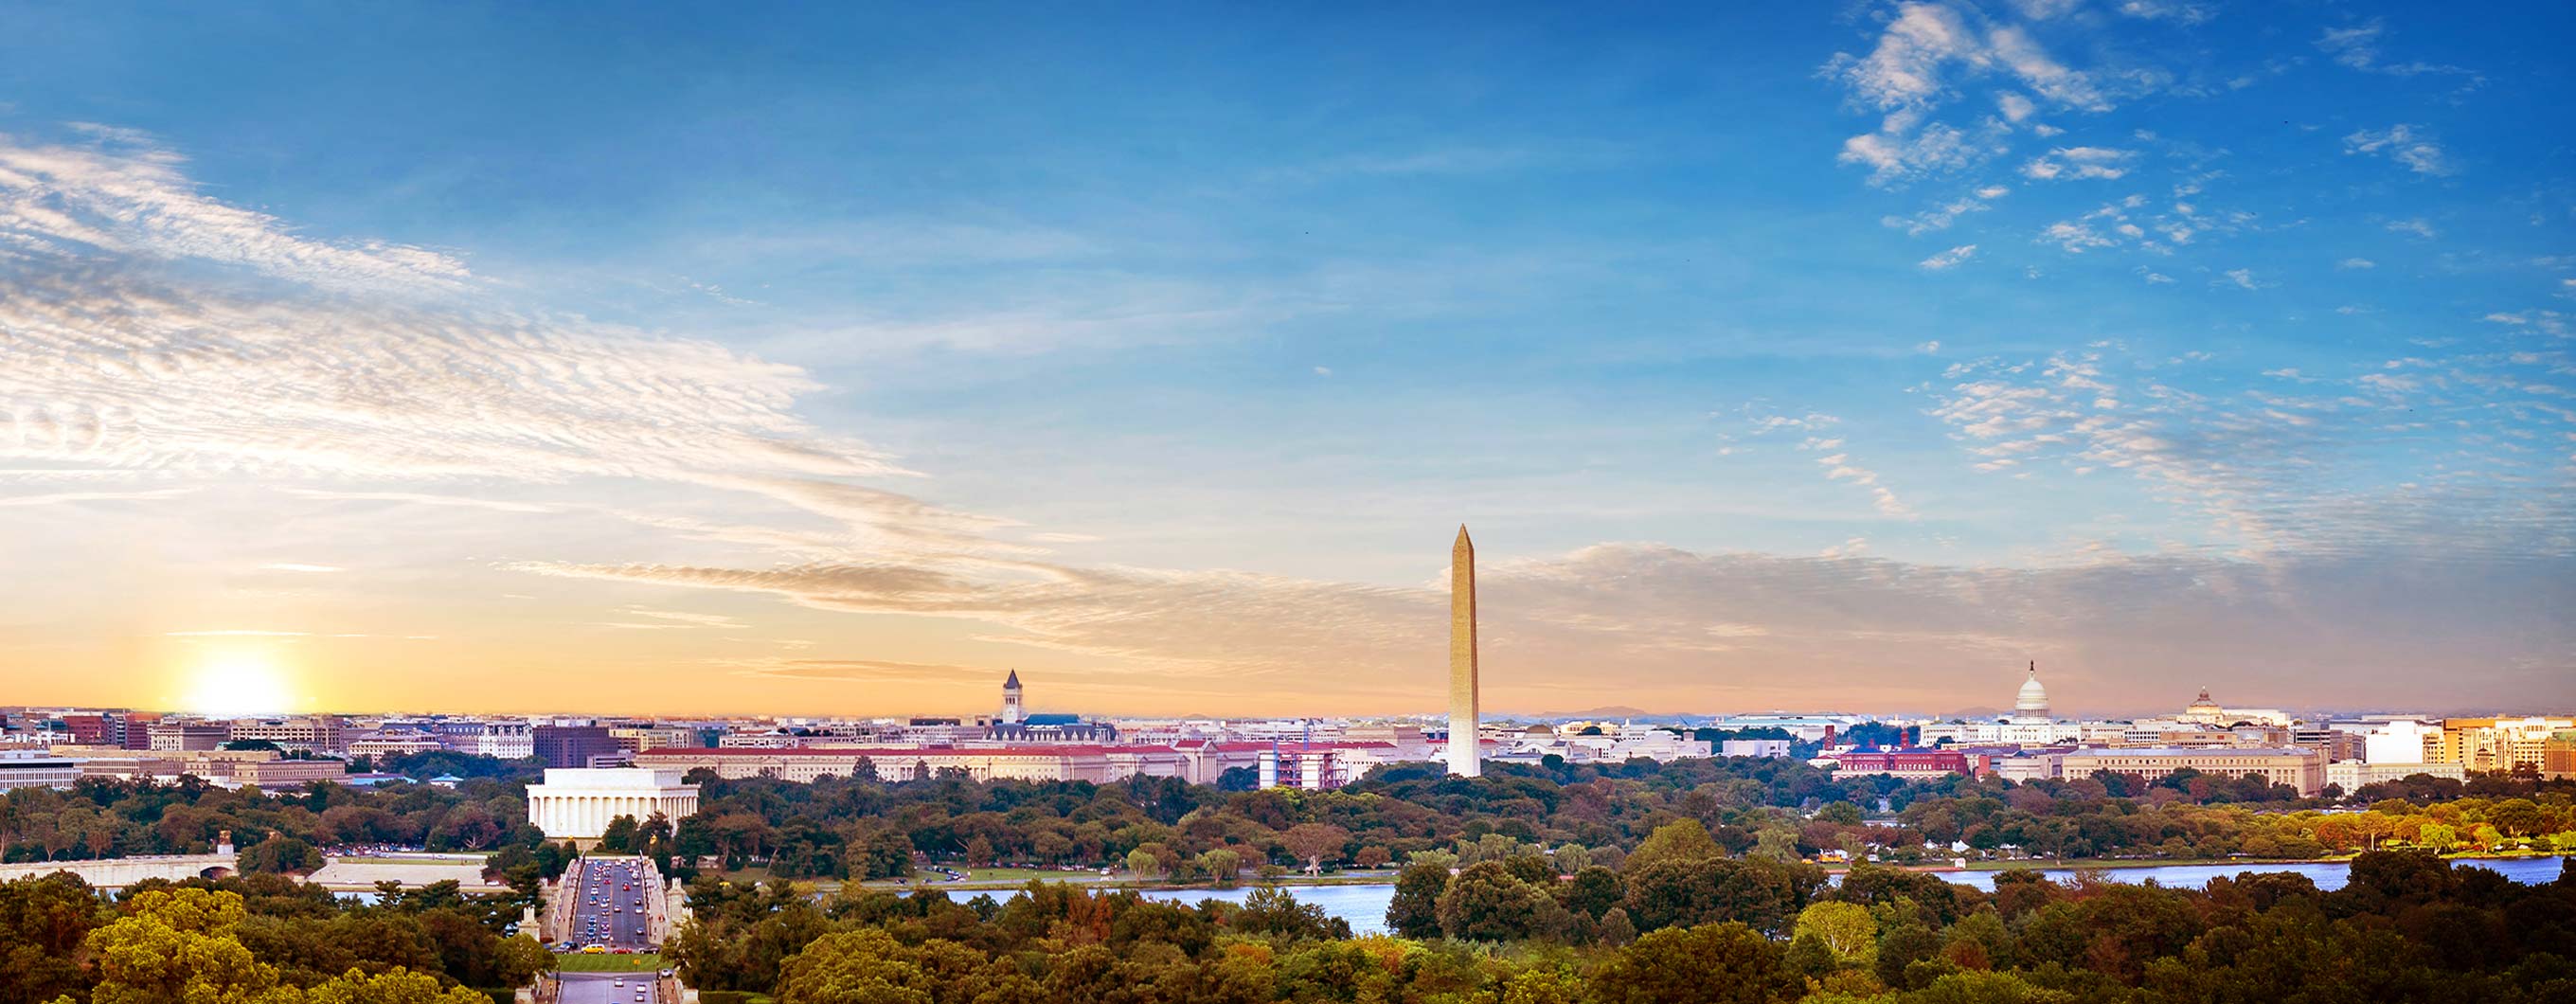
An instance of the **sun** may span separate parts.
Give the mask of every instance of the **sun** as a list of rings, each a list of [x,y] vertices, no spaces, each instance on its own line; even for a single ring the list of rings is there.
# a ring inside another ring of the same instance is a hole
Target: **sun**
[[[267,658],[256,654],[232,653],[213,657],[193,669],[187,705],[192,712],[211,716],[233,716],[287,711],[294,702],[285,674]]]

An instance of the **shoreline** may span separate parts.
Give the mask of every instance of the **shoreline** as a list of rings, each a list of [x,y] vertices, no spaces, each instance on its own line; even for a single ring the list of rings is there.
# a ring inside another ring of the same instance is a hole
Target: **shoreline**
[[[1965,866],[1885,866],[1925,873],[1987,872],[2023,869],[2051,871],[2111,870],[2145,868],[2222,866],[2243,865],[2251,869],[2284,865],[2349,865],[2356,855],[2307,858],[2204,858],[2158,859],[2125,858],[2109,859],[2024,859],[1971,861]],[[2444,861],[2479,861],[2569,857],[2571,852],[2466,853],[2441,855]],[[1829,874],[1845,874],[1850,868],[1827,868]]]

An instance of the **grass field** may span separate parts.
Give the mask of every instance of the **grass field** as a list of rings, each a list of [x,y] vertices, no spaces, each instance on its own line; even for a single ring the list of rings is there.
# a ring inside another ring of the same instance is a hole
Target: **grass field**
[[[637,954],[629,955],[562,953],[557,955],[558,967],[563,972],[608,972],[612,973],[635,972],[643,973],[656,972],[665,967],[659,954]]]

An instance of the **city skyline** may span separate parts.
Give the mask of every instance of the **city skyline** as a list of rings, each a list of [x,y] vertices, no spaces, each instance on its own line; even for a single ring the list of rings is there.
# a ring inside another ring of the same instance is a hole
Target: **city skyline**
[[[1462,520],[1486,534],[1476,667],[1494,713],[1999,708],[2030,659],[2062,713],[2113,715],[2179,707],[2204,684],[2232,703],[2427,711],[2576,706],[2575,196],[2567,154],[2530,114],[2572,97],[2550,51],[2575,14],[2545,5],[2490,19],[2442,18],[2402,6],[2313,9],[2054,2],[1905,4],[1581,20],[1531,7],[1468,28],[1392,11],[1316,24],[1238,10],[1144,19],[795,11],[747,24],[639,7],[610,46],[578,12],[306,12],[277,58],[239,64],[263,17],[75,10],[20,12],[0,47],[0,613],[0,677],[13,703],[201,709],[853,714],[984,709],[1005,671],[1043,681],[1032,707],[1106,714],[1437,714],[1450,595],[1433,547]]]

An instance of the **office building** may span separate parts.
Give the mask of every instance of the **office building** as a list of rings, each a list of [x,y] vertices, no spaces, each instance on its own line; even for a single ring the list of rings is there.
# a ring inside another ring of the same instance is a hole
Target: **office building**
[[[2185,768],[2224,780],[2234,780],[2249,774],[2259,774],[2272,783],[2291,786],[2304,797],[2316,795],[2326,785],[2324,756],[2313,749],[2288,747],[2280,748],[2189,748],[2077,749],[2061,756],[2060,776],[2071,779],[2109,772],[2132,775],[2151,781]]]
[[[570,768],[589,767],[593,757],[624,752],[623,748],[612,735],[608,727],[593,725],[535,725],[530,732],[532,753],[551,768]]]

